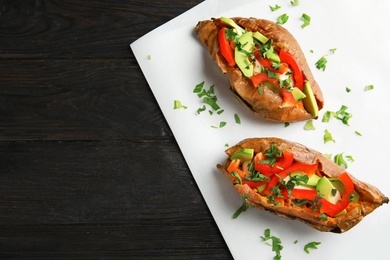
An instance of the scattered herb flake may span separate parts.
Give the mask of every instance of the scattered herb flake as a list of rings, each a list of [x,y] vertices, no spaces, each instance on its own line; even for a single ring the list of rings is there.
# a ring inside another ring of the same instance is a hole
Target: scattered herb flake
[[[313,120],[311,119],[307,121],[304,126],[304,130],[315,130],[315,128],[313,124]]]
[[[179,108],[187,109],[187,106],[185,106],[178,100],[174,100],[174,108],[172,109],[181,109]]]
[[[288,21],[289,17],[286,13],[281,15],[277,18],[277,22],[275,23],[280,24],[284,24]]]
[[[217,111],[218,116],[219,115],[223,113],[224,111],[222,108],[221,110]]]
[[[333,141],[335,144],[335,140],[333,138],[331,133],[326,129],[325,132],[323,139],[324,139],[324,143],[326,143],[330,141]]]
[[[337,49],[338,48],[331,48],[330,51],[333,55]]]
[[[304,246],[304,250],[307,254],[311,253],[309,251],[309,249],[318,249],[317,246],[318,245],[322,243],[320,242],[311,242],[307,244]]]
[[[227,123],[223,121],[221,121],[219,126],[220,128],[224,127]]]
[[[339,153],[341,154],[336,154],[334,157],[334,161],[337,165],[341,166],[345,169],[349,168],[348,167],[348,165],[346,161],[344,160],[343,153]]]
[[[202,90],[204,86],[205,81],[204,83],[204,81],[196,85],[193,91],[193,93],[200,93]]]
[[[147,55],[147,60],[151,60],[151,55]]]
[[[335,112],[331,111],[326,111],[324,115],[323,114],[322,122],[327,123],[330,121],[331,116],[343,122],[344,124],[349,125],[349,120],[352,116],[353,115],[346,111],[348,108],[348,107],[344,105],[343,104],[339,110]]]
[[[301,17],[301,19],[303,22],[303,24],[301,26],[302,29],[309,25],[310,25],[311,17],[308,15],[304,13],[303,13]]]
[[[286,122],[284,123],[285,127],[287,127],[291,124],[288,122]]]
[[[352,157],[354,156],[348,155],[346,157],[349,161],[353,162],[356,160]]]
[[[274,260],[280,260],[281,258],[281,251],[283,248],[283,246],[281,244],[281,239],[277,237],[273,236],[271,236],[270,229],[266,229],[264,232],[264,238],[262,235],[261,237],[264,242],[268,245],[272,247],[272,251],[276,252],[275,253],[275,255]],[[269,243],[268,240],[272,240],[272,244]]]
[[[346,86],[346,91],[347,93],[351,92],[351,89],[347,87]]]
[[[296,240],[295,239],[294,244],[297,244],[298,242],[298,240]]]
[[[253,207],[250,204],[246,203],[246,198],[247,200],[249,196],[250,195],[246,194],[240,198],[244,201],[243,203],[236,211],[233,215],[233,219],[236,219],[241,213],[246,211],[247,209]]]
[[[370,84],[372,85],[369,85],[365,86],[364,91],[369,91],[374,89],[374,85]]]
[[[322,56],[315,64],[317,68],[318,69],[324,71],[325,71],[327,62],[327,60],[325,56]]]
[[[241,121],[238,115],[236,114],[234,114],[234,117],[236,124],[241,124]]]
[[[225,147],[229,147],[228,142],[227,144],[226,142]]]
[[[270,4],[269,6],[271,11],[275,11],[281,8],[282,7],[276,4],[273,8]]]
[[[360,136],[362,136],[362,135],[359,131],[355,131],[355,135],[356,134]]]
[[[292,4],[290,5],[294,6],[298,6],[299,4],[299,0],[294,0],[289,2]]]

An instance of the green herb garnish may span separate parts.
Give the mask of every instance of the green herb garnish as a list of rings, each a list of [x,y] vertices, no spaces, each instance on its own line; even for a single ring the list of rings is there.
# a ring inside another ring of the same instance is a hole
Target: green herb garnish
[[[181,103],[182,102],[178,100],[174,100],[174,105],[173,109],[181,109],[179,108],[187,109],[187,106],[186,106]]]
[[[236,219],[241,213],[246,211],[247,209],[253,207],[250,204],[246,203],[246,200],[250,197],[248,196],[250,195],[246,194],[240,198],[245,201],[243,203],[243,204],[239,207],[233,215],[233,219]]]
[[[227,123],[223,121],[221,121],[219,126],[220,128],[224,127]]]
[[[347,93],[351,92],[351,89],[347,87],[346,86],[346,91]]]
[[[333,55],[337,49],[338,48],[331,48],[330,51]]]
[[[344,160],[343,153],[339,153],[341,154],[336,154],[334,157],[334,161],[337,165],[341,166],[345,169],[349,168],[348,167],[348,165],[346,161]]]
[[[326,129],[325,132],[323,139],[324,139],[324,143],[326,143],[330,141],[336,142],[335,141],[333,138],[331,133]]]
[[[290,5],[294,6],[298,6],[299,4],[299,0],[294,0],[289,2],[292,4]]]
[[[352,116],[353,115],[346,111],[348,108],[347,106],[343,105],[342,105],[340,109],[338,111],[334,112],[330,111],[326,111],[322,119],[322,122],[328,123],[331,117],[332,116],[337,119],[343,122],[344,124],[349,125],[349,120]]]
[[[303,24],[301,26],[302,29],[309,25],[311,20],[311,17],[308,15],[304,13],[303,13],[301,17],[301,19],[303,22]]]
[[[322,243],[320,242],[311,242],[307,244],[304,246],[304,250],[307,254],[311,253],[309,251],[309,249],[318,249],[317,246],[318,245]]]
[[[327,62],[327,58],[326,60],[325,56],[322,56],[315,64],[317,68],[318,69],[324,71],[325,71]]]
[[[369,91],[374,89],[374,85],[367,85],[366,87],[365,85],[364,91]]]
[[[234,117],[236,124],[241,124],[241,121],[238,115],[236,114],[234,114]]]
[[[275,23],[280,24],[284,24],[288,21],[289,17],[286,13],[281,15],[277,18],[277,22]]]
[[[273,8],[270,4],[269,6],[271,11],[275,11],[281,8],[282,7],[276,4]]]
[[[315,128],[313,124],[313,120],[311,119],[307,121],[304,126],[304,130],[315,130]]]
[[[355,131],[356,134],[360,136],[362,136],[362,135],[359,131]]]
[[[277,237],[273,236],[271,236],[270,229],[266,229],[264,232],[264,236],[260,236],[265,243],[266,241],[266,244],[272,247],[272,251],[276,252],[275,253],[275,255],[274,260],[280,260],[281,258],[281,251],[283,248],[283,246],[281,244],[281,239]],[[273,242],[271,244],[267,241],[270,240]]]

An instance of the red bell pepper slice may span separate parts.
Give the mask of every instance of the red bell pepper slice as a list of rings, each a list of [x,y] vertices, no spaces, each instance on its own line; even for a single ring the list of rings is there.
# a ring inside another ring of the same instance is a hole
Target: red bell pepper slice
[[[247,184],[249,187],[253,189],[253,188],[257,188],[257,187],[261,186],[267,182],[266,180],[262,181],[258,181],[246,180],[242,180],[242,185],[243,185]]]
[[[263,157],[260,157],[256,154],[254,164],[255,170],[256,170],[267,176],[269,176],[273,174],[281,172],[292,164],[294,157],[293,153],[287,151],[283,151],[282,153],[282,157],[278,158],[278,159],[274,164],[274,165],[260,163],[259,161],[267,159],[262,153],[258,153]]]
[[[283,74],[289,70],[288,65],[285,64],[287,63],[280,63],[280,68],[278,69],[273,68],[273,64],[269,59],[262,57],[261,56],[261,52],[259,51],[255,51],[254,54],[256,58],[262,66],[273,72],[280,74]]]
[[[299,64],[296,59],[293,55],[281,49],[279,53],[279,55],[281,62],[285,62],[290,65],[291,68],[293,72],[293,75],[295,83],[295,87],[300,88],[298,89],[303,90],[304,80],[304,76]]]
[[[270,78],[267,73],[263,72],[264,73],[259,73],[251,77],[251,80],[254,86],[255,87],[257,88],[260,84],[266,81],[270,82],[275,85],[276,90],[278,87],[279,89],[278,82],[278,78]]]
[[[322,205],[319,212],[327,214],[328,216],[333,217],[342,211],[349,205],[350,201],[349,196],[354,193],[354,185],[352,180],[349,175],[345,172],[339,176],[338,179],[342,182],[345,187],[345,192],[341,195],[341,199],[338,203],[334,204],[331,203],[325,199],[320,199],[319,201]]]
[[[286,88],[282,88],[281,90],[283,101],[281,105],[281,107],[285,107],[292,106],[297,102],[294,97],[292,93],[293,92],[287,91],[286,92]]]
[[[300,189],[294,188],[296,189],[292,189],[291,194],[291,198],[302,200],[307,200],[314,201],[315,199],[318,195],[315,190]],[[289,190],[285,189],[282,191],[282,195],[285,197],[289,196],[288,195],[288,191]]]
[[[222,55],[226,60],[228,62],[229,66],[235,66],[236,62],[235,62],[233,50],[230,45],[228,40],[226,38],[226,32],[225,28],[223,28],[219,31],[218,35],[220,50]]]

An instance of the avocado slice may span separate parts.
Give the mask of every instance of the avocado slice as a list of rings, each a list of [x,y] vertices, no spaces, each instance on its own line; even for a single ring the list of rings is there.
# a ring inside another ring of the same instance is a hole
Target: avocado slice
[[[232,19],[225,17],[221,17],[220,20],[227,25],[228,25],[234,28],[234,30],[235,28],[238,35],[242,35],[245,31],[244,29],[235,23]]]
[[[297,101],[304,100],[302,99],[306,98],[306,96],[299,88],[293,87],[291,93],[292,91],[292,94],[295,100]]]
[[[252,159],[254,154],[254,149],[249,148],[245,148],[236,152],[232,155],[230,159],[233,160],[241,159],[239,160],[243,161],[247,161]]]
[[[304,107],[312,116],[317,117],[318,117],[318,111],[319,113],[318,105],[311,87],[309,81],[305,81],[304,85],[303,92],[306,96],[307,97],[303,99],[303,103]]]
[[[253,74],[253,64],[249,61],[248,56],[245,52],[249,53],[253,51],[254,45],[253,37],[252,36],[252,32],[246,32],[240,36],[238,40],[239,44],[240,44],[243,51],[241,51],[237,46],[235,49],[235,59],[236,63],[240,69],[246,77],[251,77]]]
[[[342,194],[345,192],[345,188],[344,185],[339,179],[335,178],[329,178],[329,179],[335,188]],[[350,202],[358,202],[360,198],[360,195],[354,190],[353,196]]]
[[[268,40],[268,38],[259,32],[257,31],[253,34],[253,38],[254,38],[258,40],[262,43],[265,44]]]
[[[318,182],[321,177],[315,174],[312,174],[309,178],[307,182],[308,183],[300,183],[300,185],[310,186],[314,187],[316,186]],[[301,172],[293,172],[290,174],[293,178],[293,176],[300,175],[306,175],[305,173]]]
[[[339,191],[337,189],[327,177],[324,176],[319,179],[317,184],[316,189],[319,194],[323,195],[326,200],[333,204],[335,204],[341,199],[341,195]]]

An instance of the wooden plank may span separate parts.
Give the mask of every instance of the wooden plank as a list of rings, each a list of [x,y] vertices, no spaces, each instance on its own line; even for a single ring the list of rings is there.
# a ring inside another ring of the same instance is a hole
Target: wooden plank
[[[179,15],[202,1],[148,1],[144,0],[132,1],[95,1],[79,0],[61,1],[57,0],[45,1],[20,1],[6,0],[1,2],[0,29],[0,58],[22,58],[26,57],[35,58],[80,58],[113,57],[123,58],[130,57],[129,44],[143,35]]]
[[[149,87],[135,59],[126,60],[118,59],[105,59],[103,60],[6,60],[0,63],[0,130],[0,140],[69,140],[124,139],[162,137],[173,136]]]

